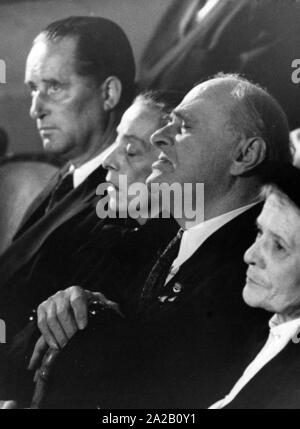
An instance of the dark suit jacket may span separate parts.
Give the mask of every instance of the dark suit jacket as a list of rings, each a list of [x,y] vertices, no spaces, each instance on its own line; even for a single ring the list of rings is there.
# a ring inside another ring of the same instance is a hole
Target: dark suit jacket
[[[256,232],[255,221],[263,206],[258,205],[227,224],[207,240],[181,268],[173,280],[161,292],[172,300],[161,303],[156,299],[146,305],[141,312],[137,311],[141,288],[140,284],[132,285],[123,302],[123,309],[127,317],[125,321],[116,320],[108,327],[102,319],[95,328],[79,334],[64,352],[56,370],[59,376],[53,382],[46,405],[50,407],[65,407],[64,398],[69,398],[68,407],[93,408],[97,406],[104,408],[206,408],[226,394],[242,371],[244,363],[243,350],[253,329],[258,325],[265,324],[269,316],[257,310],[250,309],[242,300],[242,291],[245,281],[246,266],[243,260],[244,253],[255,240]],[[181,285],[183,291],[178,294],[172,290],[176,283]],[[109,340],[110,353],[106,348]],[[232,371],[227,371],[230,363]],[[87,353],[91,348],[94,353]]]
[[[242,291],[244,287],[247,267],[243,260],[244,253],[254,242],[256,235],[255,221],[263,207],[259,204],[231,221],[211,236],[180,269],[176,276],[160,291],[160,295],[170,297],[162,303],[155,299],[142,308],[141,319],[145,330],[144,335],[147,339],[144,353],[149,359],[145,365],[145,374],[152,374],[147,367],[153,369],[155,375],[148,377],[149,384],[145,398],[151,407],[172,408],[206,408],[219,398],[221,392],[225,393],[240,372],[243,365],[243,350],[248,341],[249,335],[255,327],[265,323],[268,318],[266,313],[249,308],[242,299]],[[178,286],[181,287],[181,292],[177,294]],[[230,363],[231,371],[226,370]]]
[[[36,266],[44,266],[44,272],[46,276],[41,285],[36,278],[36,288],[43,288],[47,282],[47,276],[58,274],[60,265],[63,272],[63,258],[84,244],[90,231],[99,221],[96,212],[96,205],[100,198],[96,196],[96,189],[98,185],[104,182],[106,173],[102,165],[88,177],[80,186],[70,193],[48,213],[26,230],[11,246],[0,259],[0,317],[6,321],[8,338],[16,332],[24,324],[24,317],[28,314],[24,312],[27,295],[26,285],[35,282],[32,277],[36,272]],[[20,318],[16,320],[15,314]],[[32,304],[29,299],[28,305]]]
[[[300,122],[298,113],[300,100],[299,93],[300,86],[293,83],[291,77],[294,70],[291,66],[294,59],[299,58],[298,49],[300,38],[299,22],[300,14],[300,6],[298,2],[292,1],[285,1],[222,0],[212,13],[199,24],[195,22],[196,15],[206,2],[203,0],[177,0],[169,8],[158,27],[155,34],[143,56],[141,62],[139,81],[141,88],[159,88],[180,90],[185,92],[190,90],[195,84],[219,72],[241,73],[251,80],[267,88],[278,100],[282,105],[288,116],[291,128],[296,128],[300,126]]]
[[[54,175],[47,185],[29,207],[24,216],[16,234],[14,240],[18,239],[22,234],[42,218],[45,214],[50,201],[51,196],[53,191],[59,183],[59,182],[66,172],[66,168],[63,168],[58,172]]]
[[[291,341],[288,346],[262,369],[244,388],[239,394],[234,401],[229,404],[225,409],[300,409],[300,348],[299,344],[295,344]],[[259,350],[263,347],[267,337],[255,349]]]

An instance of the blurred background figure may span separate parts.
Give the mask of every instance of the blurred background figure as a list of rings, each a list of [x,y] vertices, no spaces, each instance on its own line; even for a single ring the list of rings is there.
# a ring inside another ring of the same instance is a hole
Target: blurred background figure
[[[7,133],[4,128],[0,127],[0,159],[8,155],[9,149],[9,138]]]
[[[141,87],[171,89],[187,92],[197,83],[219,72],[230,73],[238,73],[266,88],[280,103],[287,114],[291,129],[300,128],[299,109],[300,103],[299,85],[292,82],[292,62],[299,57],[300,31],[299,23],[300,17],[300,3],[295,1],[245,0],[234,1],[230,0],[174,0],[160,22],[153,37],[145,51],[140,64],[139,83]]]

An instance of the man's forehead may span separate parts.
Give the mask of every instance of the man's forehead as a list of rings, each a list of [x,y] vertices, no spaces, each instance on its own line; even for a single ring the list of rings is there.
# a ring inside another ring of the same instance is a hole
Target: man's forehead
[[[179,106],[174,110],[174,114],[185,119],[185,116],[196,120],[199,115],[204,116],[209,116],[221,113],[222,115],[227,117],[232,100],[229,95],[229,92],[221,85],[214,86],[214,82],[209,81],[201,84],[191,90],[184,98]]]
[[[50,41],[44,38],[38,38],[32,47],[27,59],[27,69],[36,68],[55,62],[59,65],[60,64],[74,64],[76,57],[76,53],[77,43],[76,39],[70,37],[66,37],[55,41]]]
[[[121,119],[121,123],[126,124],[134,124],[138,125],[138,123],[144,121],[148,121],[156,124],[161,116],[159,111],[139,101],[136,101],[126,110]]]
[[[204,113],[208,112],[212,104],[210,100],[200,96],[195,95],[195,96],[188,94],[182,101],[179,106],[176,107],[173,112],[176,116],[183,119],[183,120],[188,119],[193,119],[197,120],[200,114],[206,115]]]
[[[151,108],[147,106],[142,103],[136,102],[126,110],[117,129],[119,134],[123,133],[127,135],[134,135],[143,139],[150,133],[152,133],[159,127],[160,123],[160,113],[158,110]]]

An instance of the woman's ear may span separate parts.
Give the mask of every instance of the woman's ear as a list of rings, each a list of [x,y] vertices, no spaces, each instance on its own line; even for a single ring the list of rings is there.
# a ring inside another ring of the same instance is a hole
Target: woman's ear
[[[104,111],[108,112],[114,109],[119,103],[121,98],[122,92],[122,84],[120,80],[116,77],[114,76],[110,76],[112,77],[109,77],[103,82],[101,86],[103,102]]]
[[[265,159],[267,150],[266,143],[263,138],[259,137],[247,138],[241,139],[235,151],[231,168],[230,172],[234,176],[241,176],[253,170],[261,164]]]

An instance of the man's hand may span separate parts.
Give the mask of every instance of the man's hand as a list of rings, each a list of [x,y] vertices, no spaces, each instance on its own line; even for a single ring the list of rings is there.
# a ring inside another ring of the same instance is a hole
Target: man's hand
[[[98,302],[105,308],[112,309],[122,316],[122,314],[117,304],[109,300],[101,293],[88,291],[76,286],[72,286],[64,291],[60,291],[41,304],[38,308],[38,326],[42,336],[38,341],[36,345],[29,365],[29,369],[34,369],[37,363],[48,347],[56,349],[60,349],[64,348],[73,336],[80,330],[84,330],[88,323],[88,312],[89,304],[93,302]]]

